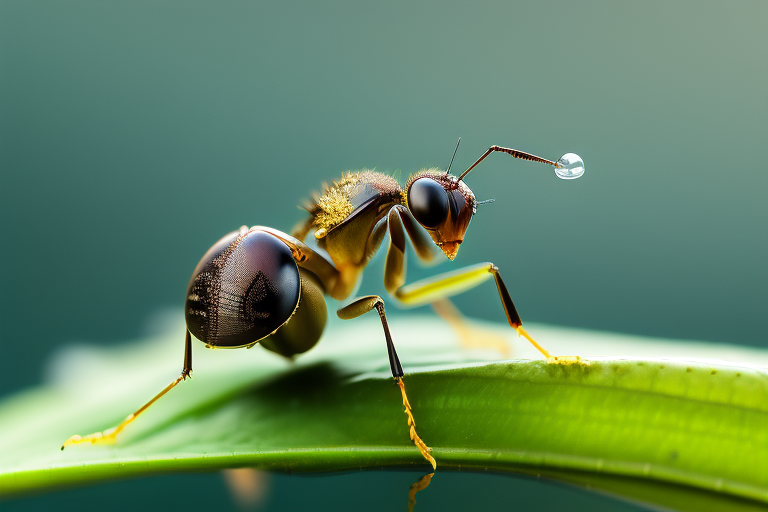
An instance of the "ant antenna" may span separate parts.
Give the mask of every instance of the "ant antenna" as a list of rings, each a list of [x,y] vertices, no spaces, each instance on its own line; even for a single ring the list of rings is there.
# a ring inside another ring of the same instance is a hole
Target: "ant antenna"
[[[446,174],[449,174],[451,167],[453,162],[461,140],[461,137],[459,137],[458,141],[449,165],[447,169]]]
[[[507,153],[515,158],[543,163],[551,165],[557,169],[561,167],[559,163],[536,156],[530,153],[525,152],[513,149],[505,148],[494,145],[489,148],[484,154],[461,175],[458,179],[460,181],[476,166],[490,154],[495,151]]]

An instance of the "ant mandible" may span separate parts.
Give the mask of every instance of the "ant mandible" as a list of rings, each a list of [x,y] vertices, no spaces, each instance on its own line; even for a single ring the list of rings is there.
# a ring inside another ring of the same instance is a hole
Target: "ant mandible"
[[[523,329],[522,322],[498,269],[493,263],[482,263],[405,285],[406,233],[419,258],[426,261],[432,259],[432,246],[417,222],[450,260],[454,259],[478,204],[473,193],[462,179],[492,152],[504,152],[516,158],[552,165],[560,178],[569,179],[580,177],[584,169],[580,157],[569,153],[556,162],[514,149],[492,146],[458,178],[450,174],[451,163],[445,172],[435,168],[420,171],[410,176],[404,188],[392,177],[373,171],[349,172],[323,192],[309,207],[310,217],[294,229],[292,235],[264,226],[244,227],[223,237],[208,250],[195,268],[188,286],[185,305],[186,329],[184,361],[181,375],[147,403],[114,428],[84,436],[71,436],[61,447],[82,443],[110,443],[130,423],[158,399],[192,373],[191,335],[195,336],[209,348],[250,348],[259,343],[269,350],[290,358],[310,350],[321,337],[327,318],[325,296],[344,301],[353,293],[364,269],[379,248],[387,231],[390,237],[386,258],[384,282],[386,290],[399,302],[409,306],[430,304],[468,290],[493,276],[509,325],[536,347],[550,363],[582,363],[578,356],[553,357]],[[404,374],[390,334],[383,299],[376,294],[355,299],[336,313],[341,319],[351,319],[375,309],[380,317],[387,347],[391,372],[400,390],[411,440],[435,470],[436,464],[429,448],[416,432],[415,421],[403,381]],[[313,228],[317,244],[325,253],[315,251],[303,242]]]

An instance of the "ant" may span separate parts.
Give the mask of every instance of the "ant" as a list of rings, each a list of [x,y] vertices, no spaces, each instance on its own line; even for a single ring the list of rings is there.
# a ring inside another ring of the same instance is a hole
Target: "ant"
[[[185,306],[186,330],[184,361],[180,376],[116,427],[89,435],[69,437],[60,448],[81,443],[110,443],[147,408],[192,373],[192,335],[203,342],[207,348],[252,348],[257,342],[269,350],[289,358],[308,351],[320,340],[328,317],[325,296],[344,301],[354,292],[364,269],[380,247],[387,231],[390,237],[386,258],[384,283],[386,289],[397,301],[410,306],[432,304],[469,289],[493,276],[509,325],[533,344],[551,364],[583,363],[578,356],[553,357],[523,329],[521,320],[496,265],[484,262],[405,286],[406,233],[420,259],[427,262],[434,254],[424,230],[451,261],[455,258],[479,202],[463,180],[468,173],[493,152],[507,153],[515,158],[553,165],[558,176],[567,180],[583,175],[582,159],[570,152],[555,162],[521,151],[493,145],[459,177],[449,174],[459,143],[446,172],[435,168],[422,170],[410,176],[404,188],[392,177],[370,170],[348,173],[328,188],[307,207],[310,216],[289,234],[265,226],[243,227],[224,236],[205,253],[192,274],[187,290]],[[414,416],[403,381],[404,373],[390,333],[383,299],[376,294],[357,298],[336,312],[341,319],[351,319],[375,309],[380,316],[392,375],[400,389],[411,440],[435,470],[437,464],[425,442],[417,434]],[[303,243],[312,229],[319,251]]]

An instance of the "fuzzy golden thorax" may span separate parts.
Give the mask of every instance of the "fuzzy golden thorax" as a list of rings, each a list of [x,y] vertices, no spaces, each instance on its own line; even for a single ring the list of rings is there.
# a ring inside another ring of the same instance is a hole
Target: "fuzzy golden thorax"
[[[359,172],[349,172],[344,174],[341,179],[326,187],[322,194],[316,199],[310,211],[314,217],[313,224],[318,233],[327,233],[344,222],[359,207],[375,196],[397,197],[399,203],[400,187],[395,179],[384,174],[369,170],[364,170]]]
[[[338,181],[326,189],[322,195],[316,200],[316,208],[314,224],[317,228],[327,231],[339,224],[351,214],[354,208],[350,199],[352,190],[359,181],[357,174],[347,173]]]

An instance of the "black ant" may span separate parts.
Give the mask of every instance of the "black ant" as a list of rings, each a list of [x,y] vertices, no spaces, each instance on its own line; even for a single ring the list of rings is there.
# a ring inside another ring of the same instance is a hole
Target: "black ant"
[[[264,226],[243,227],[224,236],[206,252],[193,272],[186,294],[185,311],[187,327],[183,368],[180,376],[153,398],[117,426],[102,432],[68,438],[61,447],[82,443],[110,443],[133,420],[192,372],[191,341],[193,335],[210,348],[250,348],[258,342],[269,350],[290,358],[310,350],[321,337],[327,318],[326,296],[343,301],[353,293],[364,269],[381,244],[387,231],[390,236],[385,269],[385,288],[399,302],[412,306],[433,303],[467,290],[493,276],[509,324],[536,347],[550,363],[581,363],[579,356],[554,357],[526,333],[497,266],[491,263],[482,263],[405,286],[405,261],[406,233],[421,260],[432,259],[432,245],[423,230],[450,260],[454,259],[478,204],[473,193],[462,179],[491,152],[504,152],[516,158],[553,165],[559,177],[567,179],[579,177],[583,172],[583,164],[576,155],[566,154],[557,162],[512,149],[492,145],[478,160],[458,177],[437,169],[422,170],[410,176],[404,188],[392,177],[373,171],[350,172],[329,187],[309,206],[310,217],[294,229],[292,235]],[[436,464],[429,448],[416,432],[414,417],[403,382],[404,373],[389,331],[383,300],[378,294],[358,298],[336,312],[341,319],[351,319],[375,309],[380,316],[389,357],[391,372],[400,390],[412,441],[435,470]],[[314,250],[303,242],[312,230],[320,251]]]

